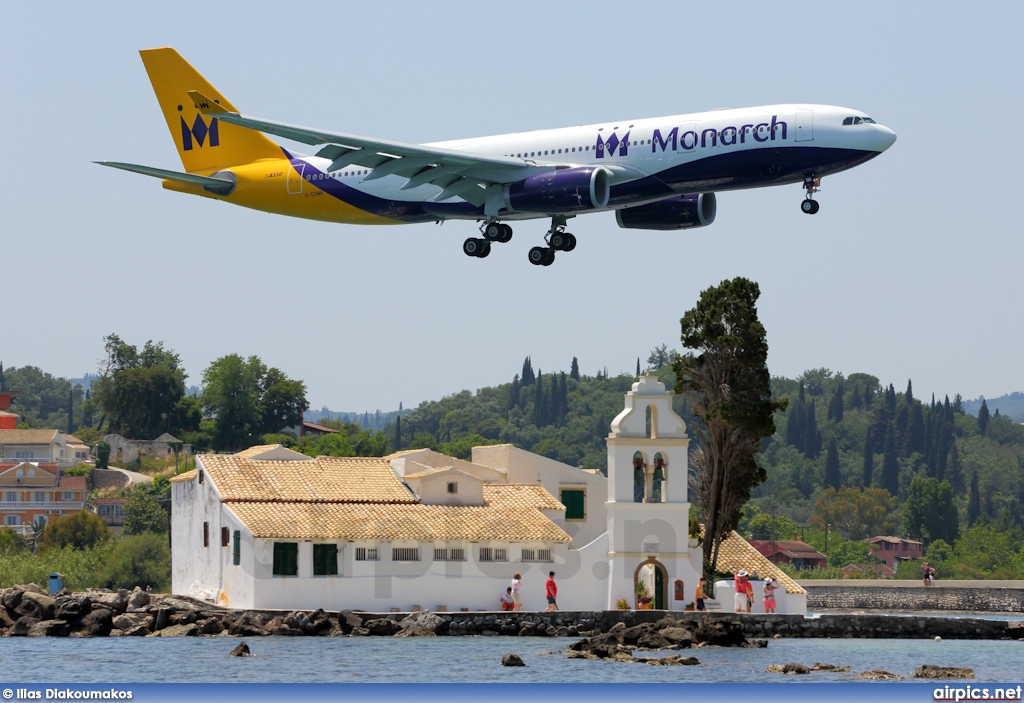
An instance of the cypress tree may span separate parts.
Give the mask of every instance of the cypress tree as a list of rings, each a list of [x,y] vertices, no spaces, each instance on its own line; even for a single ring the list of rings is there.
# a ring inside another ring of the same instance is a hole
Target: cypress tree
[[[74,396],[73,389],[69,389],[68,405],[67,410],[68,415],[67,424],[67,434],[72,435],[74,431],[73,415],[74,413]]]
[[[800,403],[804,403],[805,399],[805,390],[804,383],[801,379],[799,387],[799,396],[798,396]]]
[[[640,359],[641,358],[637,357],[636,368],[636,375],[639,377],[641,374]]]
[[[872,486],[873,472],[873,460],[874,458],[873,445],[870,425],[866,433],[863,456],[863,487],[868,488]]]
[[[899,468],[896,449],[896,444],[895,429],[890,422],[886,435],[882,472],[882,486],[894,496],[898,496],[899,484]]]
[[[821,438],[816,419],[816,413],[815,400],[812,398],[811,403],[805,406],[804,443],[805,446],[804,453],[808,458],[814,459],[818,457],[821,449]]]
[[[980,516],[981,512],[980,492],[979,487],[978,473],[974,470],[971,481],[968,505],[968,514],[967,512],[968,527],[973,527]]]
[[[828,411],[828,419],[842,422],[844,418],[844,405],[843,401],[844,389],[844,384],[840,381],[834,394],[829,404]]]
[[[399,412],[400,414],[403,410],[403,405],[401,401],[400,402]]]
[[[948,452],[946,448],[949,443],[950,431],[948,425],[943,424],[939,430],[936,451],[936,465],[935,476],[939,481],[946,480],[952,484],[946,476],[948,464],[947,462]]]
[[[914,400],[912,388],[912,383],[910,379],[908,379],[908,383],[907,388],[905,395],[905,399],[907,403],[912,403]]]
[[[943,407],[944,413],[944,419],[949,423],[953,423],[954,419],[952,407],[948,395],[946,395]]]
[[[804,452],[804,410],[803,403],[798,400],[790,406],[787,415],[787,419],[786,442],[795,447],[799,452]]]
[[[894,413],[896,409],[896,395],[894,387],[891,383],[886,391],[885,400],[885,406],[889,413]]]
[[[911,410],[909,423],[907,431],[906,448],[908,454],[916,452],[923,453],[925,446],[925,433],[922,403],[914,403]]]
[[[571,365],[570,377],[578,382],[580,379],[578,361],[576,357],[573,357]]]
[[[90,399],[90,390],[86,389],[85,400],[83,407],[83,413],[82,426],[88,427],[92,427],[92,403]]]
[[[871,382],[866,382],[864,389],[863,401],[865,409],[870,409],[874,399],[874,392]]]
[[[851,409],[860,409],[863,405],[862,399],[857,385],[853,383],[853,387],[851,395],[851,401],[850,403]]]
[[[509,412],[514,408],[520,405],[520,397],[521,389],[520,378],[518,374],[515,374],[510,387],[508,409]]]
[[[0,362],[0,391],[5,390],[5,382],[2,362]]]
[[[962,462],[959,451],[954,441],[951,448],[947,467],[948,471],[948,479],[954,491],[958,495],[962,495],[964,491],[964,477],[963,473]]]
[[[962,397],[958,392],[954,398],[952,408],[955,413],[964,414],[964,411],[962,401]]]
[[[564,421],[568,414],[569,408],[567,393],[567,377],[564,371],[560,372],[559,413],[558,413],[560,421]]]
[[[400,414],[396,419],[395,426],[395,451],[399,451],[402,446],[401,417]]]
[[[535,375],[532,366],[531,359],[528,355],[524,361],[521,376],[521,382],[523,386],[527,386],[533,384],[535,380]]]
[[[825,466],[825,486],[834,488],[838,491],[840,484],[840,467],[837,444],[835,437],[833,435],[829,440]]]
[[[990,430],[990,416],[986,401],[983,397],[981,407],[978,413],[978,421],[977,419],[979,433],[983,436],[989,436]]]
[[[535,426],[540,427],[544,425],[544,405],[543,382],[543,377],[538,368],[538,373],[534,383],[535,387],[534,396],[533,416],[532,419]]]

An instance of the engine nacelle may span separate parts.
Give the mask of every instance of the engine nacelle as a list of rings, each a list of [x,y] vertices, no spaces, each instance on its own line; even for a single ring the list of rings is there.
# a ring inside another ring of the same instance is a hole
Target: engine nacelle
[[[619,226],[626,229],[673,230],[686,229],[707,226],[714,222],[717,210],[716,196],[713,192],[704,194],[687,194],[639,206],[616,210],[616,219]]]
[[[609,171],[599,167],[578,167],[568,169],[552,170],[509,185],[505,192],[505,203],[508,209],[522,212],[561,213],[603,208],[607,206],[610,195]]]

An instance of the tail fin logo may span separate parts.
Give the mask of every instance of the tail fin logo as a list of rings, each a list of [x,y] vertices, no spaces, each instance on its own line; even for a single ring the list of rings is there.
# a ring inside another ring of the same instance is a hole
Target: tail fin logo
[[[182,133],[182,145],[183,151],[191,151],[193,148],[193,139],[197,142],[199,147],[202,148],[207,137],[209,137],[208,144],[211,148],[219,146],[219,127],[217,118],[212,118],[208,127],[201,114],[197,114],[193,124],[190,128],[182,116],[180,116],[180,121]]]

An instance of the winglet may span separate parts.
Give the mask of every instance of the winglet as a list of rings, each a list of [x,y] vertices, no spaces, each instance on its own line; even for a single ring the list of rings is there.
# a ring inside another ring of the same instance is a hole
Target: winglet
[[[187,91],[187,94],[194,103],[196,108],[205,115],[215,115],[227,113],[230,111],[219,105],[219,102],[209,98],[197,91]]]

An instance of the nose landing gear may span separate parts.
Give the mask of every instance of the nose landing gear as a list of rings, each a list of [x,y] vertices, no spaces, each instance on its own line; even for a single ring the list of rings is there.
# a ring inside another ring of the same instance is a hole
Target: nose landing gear
[[[801,203],[801,211],[806,214],[816,214],[819,210],[820,204],[813,199],[813,193],[820,191],[820,178],[812,175],[805,178],[803,185],[806,192],[805,198]]]

